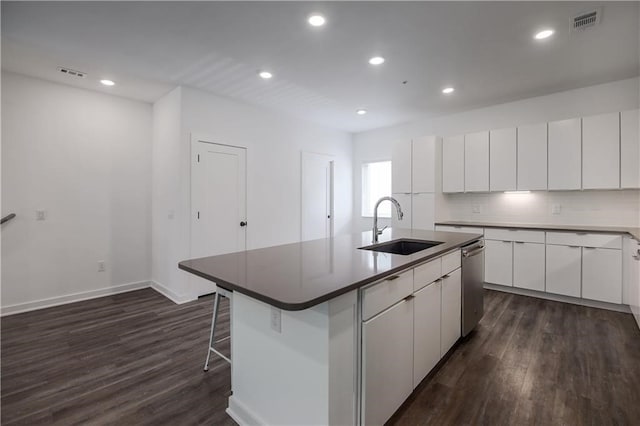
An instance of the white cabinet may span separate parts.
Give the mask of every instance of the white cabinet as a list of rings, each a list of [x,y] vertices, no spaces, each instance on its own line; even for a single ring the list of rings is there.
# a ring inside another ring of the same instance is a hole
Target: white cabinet
[[[517,132],[517,190],[547,190],[547,123],[542,123],[533,125],[519,126]]]
[[[628,304],[640,328],[640,242],[629,237],[625,237],[624,241],[623,256],[623,304]]]
[[[640,119],[639,121],[640,110],[634,110],[621,112],[620,131],[621,153],[621,188],[640,188],[640,150],[639,133]]]
[[[513,286],[516,287],[529,289],[539,291],[545,291],[545,244],[531,243],[516,241],[513,245]]]
[[[435,202],[433,193],[421,193],[415,194],[412,194],[412,229],[425,230],[433,230],[434,228],[435,213],[434,208]]]
[[[461,299],[462,295],[461,280],[461,269],[457,269],[446,276],[442,279],[441,328],[441,356],[447,353],[450,348],[454,345],[461,335]]]
[[[465,174],[464,164],[465,160],[465,144],[463,135],[459,135],[443,138],[442,149],[442,178],[443,192],[447,193],[464,192]]]
[[[619,304],[622,303],[622,250],[585,247],[583,248],[582,271],[582,298]]]
[[[546,245],[546,292],[575,297],[581,297],[581,266],[582,256],[581,247],[577,246],[553,245]]]
[[[484,235],[484,229],[482,228],[463,226],[435,225],[435,231],[464,233],[479,234]]]
[[[586,117],[582,118],[582,189],[616,189],[620,187],[620,116],[618,112]]]
[[[511,241],[491,240],[485,240],[485,282],[495,284],[509,286],[513,286],[512,276],[513,254]]]
[[[501,191],[516,190],[516,164],[517,140],[515,128],[505,128],[507,129],[492,130],[490,133],[490,162],[489,166],[490,176],[490,191]]]
[[[383,425],[411,393],[413,388],[413,300],[403,300],[391,308],[368,321],[363,324],[363,387],[364,391],[363,408],[364,418],[362,424],[373,425]]]
[[[464,142],[464,188],[465,192],[489,192],[489,131],[482,131],[465,135]]]
[[[548,125],[548,189],[553,190],[574,190],[581,189],[581,118],[572,119],[550,122]]]
[[[394,142],[392,149],[392,193],[411,193],[412,177],[412,145],[411,140],[402,140]]]
[[[416,293],[413,300],[414,306],[414,363],[413,371],[414,375],[413,384],[414,388],[417,386],[438,362],[441,356],[440,340],[441,326],[441,280],[438,279]]]
[[[392,207],[392,218],[391,223],[393,228],[402,229],[412,229],[412,194],[408,194],[402,193],[401,194],[393,193],[392,196],[400,203],[403,213],[403,219],[401,220],[398,219],[395,207]]]
[[[411,167],[412,173],[412,182],[411,193],[435,193],[435,149],[437,138],[433,136],[415,138],[412,142],[412,156],[411,154],[412,163]]]

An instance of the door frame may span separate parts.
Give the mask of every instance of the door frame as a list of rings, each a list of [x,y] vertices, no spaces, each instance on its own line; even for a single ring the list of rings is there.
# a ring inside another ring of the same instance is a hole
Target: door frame
[[[304,184],[305,166],[306,160],[323,158],[328,161],[330,165],[330,177],[329,190],[329,238],[334,237],[335,211],[335,156],[330,154],[320,153],[308,151],[301,151],[300,195],[300,241],[303,241],[304,233],[304,216],[305,196],[303,184]]]

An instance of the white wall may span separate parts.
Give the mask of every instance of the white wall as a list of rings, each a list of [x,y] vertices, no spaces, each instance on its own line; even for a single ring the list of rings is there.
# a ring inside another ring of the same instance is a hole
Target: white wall
[[[2,312],[7,313],[145,286],[150,276],[150,193],[151,105],[70,87],[11,73],[2,73],[2,213],[16,212],[17,218],[2,227]],[[35,221],[35,210],[46,210],[46,221]],[[100,259],[106,261],[106,272],[98,272],[97,263]]]
[[[394,140],[431,135],[445,136],[498,128],[543,122],[573,117],[638,108],[640,84],[639,78],[635,78],[493,106],[442,117],[421,119],[400,125],[356,134],[354,138],[354,208],[356,229],[369,229],[371,220],[358,217],[361,194],[359,171],[362,163],[373,159],[391,159],[391,145]],[[481,194],[454,194],[442,195],[441,190],[441,163],[437,160],[435,169],[437,190],[436,199],[436,220],[466,220],[547,223],[570,223],[629,226],[638,226],[639,191],[594,191],[572,192],[535,192],[526,196],[510,197],[503,193]],[[561,215],[551,215],[550,204],[562,204]],[[481,208],[481,214],[472,214],[472,206],[478,204]],[[441,146],[436,154],[436,158],[440,158]],[[462,92],[454,96],[465,96]]]
[[[350,232],[352,228],[352,142],[350,133],[330,129],[297,119],[186,87],[182,87],[167,95],[154,106],[154,182],[166,182],[167,187],[154,192],[153,209],[153,279],[159,288],[168,289],[175,300],[182,301],[192,298],[188,274],[177,269],[177,263],[190,257],[189,225],[190,179],[190,142],[192,133],[207,136],[218,143],[247,147],[247,249],[256,248],[299,241],[301,236],[301,151],[311,151],[335,156],[335,234]],[[176,138],[175,108],[180,102],[180,137]],[[172,223],[168,218],[170,210],[176,213]],[[162,158],[173,161],[165,164]],[[174,117],[167,120],[166,113]]]

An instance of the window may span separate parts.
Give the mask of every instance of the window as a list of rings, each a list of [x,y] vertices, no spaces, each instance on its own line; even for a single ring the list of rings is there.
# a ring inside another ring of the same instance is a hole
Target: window
[[[381,197],[387,196],[391,196],[391,180],[392,176],[391,167],[391,161],[381,161],[377,162],[362,163],[362,217],[372,217],[375,204]],[[378,213],[378,217],[391,218],[391,203],[384,203],[379,206]]]

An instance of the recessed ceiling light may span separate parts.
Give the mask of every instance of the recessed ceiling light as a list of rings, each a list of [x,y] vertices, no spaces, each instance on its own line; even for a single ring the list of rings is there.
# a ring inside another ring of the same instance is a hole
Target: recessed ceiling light
[[[267,71],[261,71],[260,70],[259,75],[262,79],[269,79],[273,77],[272,73],[271,73]]]
[[[101,79],[103,80],[100,80],[100,83],[106,86],[113,86],[116,84],[111,80],[105,79]]]
[[[446,94],[450,94],[454,92],[456,90],[452,87],[447,87],[442,90],[442,93]]]
[[[554,30],[550,29],[545,29],[535,34],[534,37],[537,40],[542,40],[548,38],[554,34]]]
[[[369,64],[374,65],[379,65],[385,62],[385,60],[383,57],[377,56],[369,59]]]
[[[313,14],[308,18],[308,22],[311,26],[318,27],[322,26],[326,23],[326,19],[321,15],[317,14]]]
[[[357,109],[356,112],[358,115],[363,115],[367,114],[367,110],[365,109]]]

